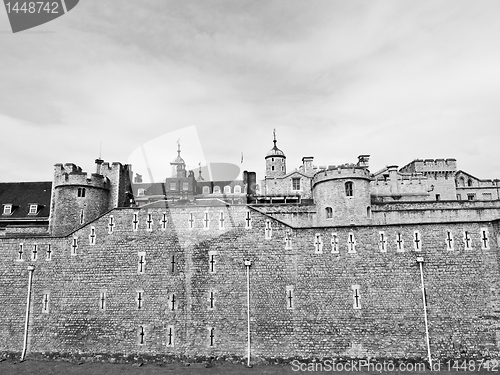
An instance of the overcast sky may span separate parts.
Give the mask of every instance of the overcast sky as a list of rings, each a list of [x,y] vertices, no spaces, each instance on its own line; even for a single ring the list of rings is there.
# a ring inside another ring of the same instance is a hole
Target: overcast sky
[[[240,163],[243,152],[245,169],[257,171],[259,179],[263,178],[264,156],[272,146],[272,132],[275,127],[279,146],[286,154],[288,171],[300,166],[302,156],[315,156],[315,165],[331,165],[357,161],[358,154],[370,154],[372,173],[392,163],[401,166],[417,158],[457,158],[459,168],[481,178],[500,178],[499,138],[500,132],[500,1],[394,1],[312,0],[250,1],[82,0],[71,12],[49,23],[12,35],[5,10],[0,8],[0,182],[52,180],[53,164],[72,162],[91,172],[102,141],[102,159],[127,163],[138,149],[148,147],[148,159],[167,166],[176,155],[176,138],[181,138],[184,159],[192,169],[200,162]],[[189,155],[189,142],[202,148],[203,158],[197,150]],[[148,174],[137,162],[136,173]],[[155,154],[149,145],[163,145]]]

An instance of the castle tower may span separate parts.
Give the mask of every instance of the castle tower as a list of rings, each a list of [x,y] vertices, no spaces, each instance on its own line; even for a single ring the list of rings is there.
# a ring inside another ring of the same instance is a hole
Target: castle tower
[[[265,158],[266,160],[266,178],[280,177],[286,175],[286,158],[285,154],[281,150],[277,148],[276,143],[277,143],[275,131],[274,129],[273,134],[273,138],[274,146],[267,154]]]
[[[128,206],[130,197],[131,187],[130,181],[131,167],[120,163],[105,163],[100,159],[96,159],[96,172],[89,176],[79,167],[71,163],[55,165],[49,224],[49,230],[52,235],[64,235],[93,220],[113,208]]]
[[[170,163],[172,167],[172,172],[171,177],[174,178],[186,178],[186,172],[185,163],[181,156],[180,157],[181,152],[180,145],[180,140],[178,140],[177,143],[178,144],[177,157]]]
[[[330,166],[327,168],[319,171],[314,175],[312,183],[313,196],[317,209],[318,225],[332,226],[337,225],[365,224],[369,222],[371,218],[370,173],[367,168],[354,164],[347,164],[339,166]]]

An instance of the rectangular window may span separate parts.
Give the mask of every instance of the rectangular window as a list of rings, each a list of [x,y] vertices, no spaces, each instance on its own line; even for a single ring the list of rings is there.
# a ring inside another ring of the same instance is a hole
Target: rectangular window
[[[36,261],[38,257],[38,245],[36,244],[34,245],[33,246],[31,257],[32,262],[33,261]]]
[[[438,201],[440,200],[440,194],[436,194],[435,197],[437,202]]]
[[[208,346],[210,347],[214,347],[215,345],[215,328],[213,327],[208,327]]]
[[[167,213],[163,212],[165,213],[162,213],[161,225],[162,230],[165,230],[167,226]]]
[[[224,230],[225,228],[225,221],[224,212],[222,211],[220,211],[219,216],[219,230]]]
[[[289,250],[292,249],[291,237],[291,233],[290,230],[287,230],[285,233],[285,250]]]
[[[245,228],[247,229],[251,229],[252,227],[252,220],[250,211],[248,211],[246,212],[245,223]]]
[[[137,231],[138,230],[138,226],[139,222],[138,219],[138,215],[139,214],[135,213],[133,215],[133,222],[132,220],[133,227],[133,231]]]
[[[417,251],[421,251],[422,245],[421,236],[419,231],[417,230],[415,230],[413,234],[413,238],[414,250]]]
[[[348,236],[348,253],[356,253],[356,241],[354,237],[354,235],[351,231]]]
[[[108,228],[108,234],[112,234],[114,229],[114,227],[115,225],[113,216],[112,215],[109,217]]]
[[[489,233],[487,228],[481,228],[481,246],[483,250],[487,250],[490,248],[489,243]]]
[[[215,308],[215,290],[212,289],[208,291],[208,310],[214,310]]]
[[[319,233],[315,235],[314,245],[315,253],[319,254],[322,253],[323,243],[321,236]]]
[[[404,252],[404,241],[401,233],[397,233],[396,242],[397,252]]]
[[[45,291],[43,292],[42,305],[42,313],[47,314],[49,313],[50,291]]]
[[[168,296],[169,308],[169,310],[172,311],[176,310],[178,301],[174,293],[173,293]]]
[[[72,256],[76,256],[77,255],[78,243],[78,237],[73,237],[72,241],[71,250],[71,254]]]
[[[183,182],[183,190],[185,191],[189,190],[189,183],[187,182]]]
[[[189,229],[193,229],[194,227],[194,222],[195,222],[193,213],[189,213],[189,220],[188,218]]]
[[[293,309],[294,307],[295,302],[294,299],[294,286],[286,286],[286,303],[287,309]]]
[[[3,215],[10,215],[12,212],[12,204],[5,204],[4,207],[3,211]]]
[[[294,191],[300,190],[301,186],[300,188],[300,183],[301,179],[299,178],[292,178],[292,190],[296,190]]]
[[[171,274],[175,274],[175,265],[176,263],[175,258],[175,254],[173,254],[171,255],[170,270]]]
[[[384,232],[382,231],[380,231],[379,234],[379,248],[380,252],[387,252],[387,240]]]
[[[490,193],[482,193],[482,199],[485,200],[492,200],[492,194]]]
[[[345,188],[346,196],[353,196],[353,190],[354,192],[353,186],[353,182],[349,181],[345,183]]]
[[[331,241],[331,245],[332,249],[331,248],[331,253],[334,253],[339,254],[338,237],[337,233],[332,233]]]
[[[140,290],[136,291],[136,306],[138,310],[142,309],[144,306],[144,292],[143,290]]]
[[[170,189],[171,191],[175,191],[176,189],[176,184],[175,182],[171,182],[170,185]]]
[[[23,261],[24,247],[23,243],[19,244],[18,255],[17,260],[19,261]]]
[[[457,200],[461,200],[461,194],[457,194],[456,196]]]
[[[89,244],[91,245],[95,245],[96,241],[96,236],[95,227],[93,226],[91,226],[91,230],[89,236]]]
[[[150,213],[147,214],[147,219],[146,221],[147,225],[147,229],[148,231],[152,231],[153,229],[153,223],[152,214]]]
[[[167,347],[174,347],[174,338],[175,340],[174,326],[172,325],[168,325],[167,328]]]
[[[446,240],[445,238],[447,250],[452,251],[454,250],[454,242],[453,235],[451,231],[447,231],[446,234]]]
[[[265,239],[271,239],[272,237],[272,228],[270,220],[266,220],[265,225]]]
[[[216,254],[218,254],[214,251],[210,251],[208,252],[209,262],[209,273],[213,274],[216,273]]]
[[[38,205],[36,204],[30,204],[29,213],[29,215],[36,215],[38,211]]]
[[[475,200],[475,195],[474,193],[471,193],[467,194],[467,197],[469,201],[471,201]]]
[[[107,292],[106,290],[102,290],[100,291],[99,304],[99,310],[101,311],[105,311],[106,309],[106,304]]]
[[[206,211],[204,213],[203,225],[203,229],[206,230],[208,230],[210,225],[210,220],[209,213],[210,212]]]
[[[53,251],[50,244],[48,246],[47,244],[46,257],[46,261],[51,261],[52,259],[52,255]]]
[[[78,188],[77,191],[77,197],[83,197],[81,198],[85,197],[85,188]]]
[[[464,246],[466,250],[471,250],[472,248],[472,241],[470,235],[471,234],[467,231],[464,231],[463,234],[463,238]]]
[[[138,252],[138,260],[137,273],[140,274],[144,274],[145,270],[145,258],[146,252]]]
[[[359,285],[352,285],[352,287],[353,307],[355,309],[361,309],[360,298],[360,289]]]
[[[137,336],[137,342],[139,345],[143,345],[145,344],[145,340],[146,332],[145,326],[140,326],[138,327]]]

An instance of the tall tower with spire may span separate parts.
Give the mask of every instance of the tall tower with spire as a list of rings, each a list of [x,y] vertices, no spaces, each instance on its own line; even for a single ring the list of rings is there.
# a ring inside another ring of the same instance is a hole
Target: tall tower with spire
[[[178,147],[177,154],[178,152],[178,154],[176,158],[170,163],[172,167],[172,172],[171,177],[174,178],[185,178],[186,176],[186,172],[185,163],[181,156],[180,139],[177,141]]]
[[[280,177],[286,175],[286,157],[283,151],[280,150],[276,145],[277,142],[275,128],[273,131],[273,141],[274,145],[272,149],[268,152],[265,158],[266,162],[266,178]]]

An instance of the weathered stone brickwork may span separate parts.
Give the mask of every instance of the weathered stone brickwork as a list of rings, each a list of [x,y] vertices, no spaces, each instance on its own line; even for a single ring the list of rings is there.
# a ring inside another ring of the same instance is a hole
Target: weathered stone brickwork
[[[246,280],[244,259],[251,259],[250,278],[250,302],[252,353],[256,356],[351,356],[354,349],[368,356],[386,357],[425,356],[425,334],[419,269],[415,257],[423,256],[432,354],[436,356],[452,356],[460,353],[490,355],[498,352],[496,337],[499,307],[498,222],[484,222],[305,228],[292,227],[244,205],[227,207],[187,207],[112,210],[67,236],[0,240],[1,272],[0,284],[1,312],[0,350],[20,352],[22,346],[28,275],[27,264],[35,265],[29,334],[29,352],[141,353],[187,355],[246,355]],[[447,232],[453,235],[453,250],[448,250]],[[380,232],[384,232],[385,252],[380,251]],[[207,211],[210,219],[208,230],[204,228],[203,220]],[[36,243],[38,254],[36,261],[32,260],[32,249]],[[266,222],[270,223],[272,231],[266,240]],[[44,299],[48,295],[48,312],[44,312]],[[222,211],[225,223],[223,229],[219,225]],[[322,243],[321,251],[315,243],[319,237]],[[110,234],[109,226],[111,215],[114,225]],[[189,223],[190,213],[195,218],[194,224]],[[79,247],[72,250],[74,237]],[[416,252],[415,231],[419,242]],[[397,239],[405,241],[401,249]],[[249,211],[251,219],[250,228],[247,221]],[[161,223],[167,217],[166,229]],[[138,224],[133,223],[136,212]]]

